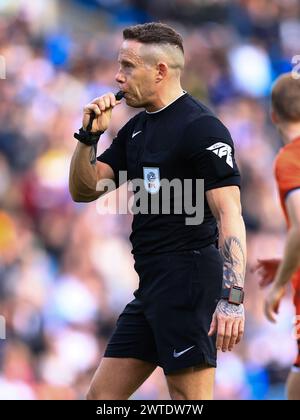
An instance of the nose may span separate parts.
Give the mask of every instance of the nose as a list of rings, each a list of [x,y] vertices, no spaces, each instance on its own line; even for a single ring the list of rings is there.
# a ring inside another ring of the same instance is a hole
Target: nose
[[[125,77],[121,70],[122,69],[119,69],[115,76],[115,80],[120,84],[125,83]]]

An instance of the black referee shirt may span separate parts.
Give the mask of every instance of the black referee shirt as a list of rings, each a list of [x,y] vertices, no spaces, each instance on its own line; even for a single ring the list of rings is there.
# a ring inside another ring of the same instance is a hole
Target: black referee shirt
[[[133,180],[137,178],[144,179],[146,192],[150,198],[154,194],[161,194],[160,181],[164,179],[171,181],[176,178],[182,181],[186,179],[193,179],[194,185],[196,179],[204,179],[204,187],[205,191],[216,188],[233,185],[240,186],[240,175],[234,157],[234,146],[229,132],[216,116],[202,103],[186,93],[172,103],[161,110],[153,113],[142,112],[133,117],[119,132],[109,148],[96,159],[111,166],[114,172],[116,183],[119,187],[119,171],[127,171],[127,178]],[[186,219],[187,215],[184,211],[180,214],[175,214],[172,210],[174,199],[171,193],[171,214],[134,214],[130,238],[133,249],[133,254],[141,254],[184,251],[200,248],[217,241],[218,233],[216,221],[211,212],[204,194],[204,218],[202,223],[197,225],[186,225]],[[195,194],[199,193],[193,187],[193,203],[195,203]]]

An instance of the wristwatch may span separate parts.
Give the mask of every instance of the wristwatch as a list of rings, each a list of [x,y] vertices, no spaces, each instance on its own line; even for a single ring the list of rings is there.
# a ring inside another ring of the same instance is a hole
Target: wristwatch
[[[244,299],[244,292],[243,288],[235,285],[234,285],[229,288],[222,289],[221,299],[225,299],[229,301],[228,302],[232,304],[239,305],[243,303]]]

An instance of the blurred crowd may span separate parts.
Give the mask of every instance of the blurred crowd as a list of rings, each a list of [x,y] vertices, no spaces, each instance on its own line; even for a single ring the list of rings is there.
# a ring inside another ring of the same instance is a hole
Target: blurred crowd
[[[6,322],[6,340],[0,339],[0,399],[83,399],[94,371],[100,360],[117,318],[138,284],[128,239],[131,226],[131,215],[98,214],[96,202],[86,204],[72,202],[68,189],[68,175],[70,160],[76,144],[73,134],[81,125],[82,106],[105,91],[118,91],[114,76],[117,70],[117,51],[122,39],[122,29],[125,25],[154,20],[172,24],[184,37],[186,68],[183,78],[183,88],[212,108],[229,129],[235,142],[237,158],[243,179],[242,202],[248,237],[248,266],[246,282],[246,330],[243,342],[231,353],[219,354],[215,399],[284,399],[283,384],[296,353],[293,337],[293,310],[290,290],[282,301],[278,323],[274,326],[265,320],[262,309],[264,293],[259,289],[257,276],[250,271],[257,258],[282,255],[285,226],[279,205],[272,169],[274,158],[282,144],[269,119],[269,95],[272,82],[279,74],[292,69],[292,57],[299,53],[300,9],[298,0],[278,0],[202,1],[198,0],[138,1],[33,1],[9,0],[0,3],[0,54],[5,60],[5,77],[0,80],[0,312]],[[132,398],[139,399],[169,399],[162,370],[158,368]],[[136,111],[123,104],[114,110],[111,126],[99,143],[98,153],[106,149],[119,129]]]

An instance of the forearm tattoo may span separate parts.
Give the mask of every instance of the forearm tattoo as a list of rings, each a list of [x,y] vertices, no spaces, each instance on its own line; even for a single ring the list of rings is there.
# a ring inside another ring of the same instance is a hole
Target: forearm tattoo
[[[233,285],[243,287],[244,283],[245,269],[245,256],[240,240],[236,237],[232,236],[225,239],[220,251],[223,258],[223,288],[229,288]]]
[[[97,158],[96,160],[97,151],[97,147],[98,146],[95,145],[91,146],[90,153],[90,163],[94,165],[95,163],[96,165]]]

